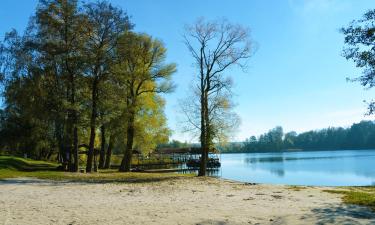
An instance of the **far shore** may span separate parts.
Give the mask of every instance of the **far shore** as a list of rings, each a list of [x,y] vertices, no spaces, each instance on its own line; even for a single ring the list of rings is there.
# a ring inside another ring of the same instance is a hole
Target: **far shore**
[[[368,208],[359,206],[343,204],[340,195],[327,192],[341,190],[340,188],[326,187],[315,187],[243,183],[216,178],[182,177],[175,177],[158,181],[141,182],[109,183],[63,182],[26,177],[0,180],[0,224],[140,224],[144,225],[153,224],[260,224],[366,224],[375,223],[375,213]]]
[[[336,151],[358,151],[375,150],[373,149],[284,149],[286,150],[274,151],[243,151],[237,152],[225,151],[220,153],[223,154],[235,154],[260,153],[281,153],[298,152],[310,152],[327,151],[331,151],[329,152]]]

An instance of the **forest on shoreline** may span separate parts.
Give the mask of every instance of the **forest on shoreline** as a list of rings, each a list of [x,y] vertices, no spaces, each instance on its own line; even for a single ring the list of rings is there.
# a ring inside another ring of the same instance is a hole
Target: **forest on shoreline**
[[[284,133],[283,128],[278,126],[259,136],[252,136],[244,141],[234,142],[230,142],[223,144],[217,144],[216,146],[220,151],[222,153],[251,153],[274,152],[308,151],[321,151],[344,150],[360,150],[375,149],[375,121],[360,121],[362,122],[352,124],[349,128],[337,127],[331,127],[299,133],[292,131]],[[158,145],[161,147],[171,147],[175,148],[188,147],[196,147],[200,145],[197,143],[185,143],[175,140],[173,140],[167,144]]]
[[[355,123],[348,128],[338,127],[331,127],[323,129],[304,132],[298,134],[294,131],[284,133],[283,128],[280,126],[274,128],[263,134],[258,137],[252,136],[243,142],[231,143],[221,147],[220,148],[223,153],[227,153],[272,152],[303,151],[346,150],[356,150],[375,149],[375,121],[362,121],[358,123]]]

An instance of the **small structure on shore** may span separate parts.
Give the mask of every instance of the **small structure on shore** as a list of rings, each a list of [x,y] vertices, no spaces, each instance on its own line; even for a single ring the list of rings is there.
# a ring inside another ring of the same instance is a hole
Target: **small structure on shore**
[[[181,148],[162,148],[156,149],[156,151],[152,154],[154,154],[160,157],[168,157],[174,162],[178,164],[185,164],[187,168],[191,168],[192,169],[197,168],[200,166],[201,156],[201,148],[199,147],[183,147]],[[220,152],[216,148],[212,148],[209,152],[209,155],[207,163],[207,168],[213,169],[215,168],[219,168],[221,165],[219,157]]]

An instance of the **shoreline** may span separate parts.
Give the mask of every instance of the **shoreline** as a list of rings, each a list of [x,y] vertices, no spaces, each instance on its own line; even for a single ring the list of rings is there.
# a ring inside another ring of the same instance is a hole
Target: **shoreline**
[[[327,152],[346,151],[366,151],[375,150],[375,149],[300,149],[296,150],[289,150],[271,151],[259,151],[241,152],[220,152],[220,154],[249,154],[256,153],[254,154],[265,153],[284,153],[303,152]]]
[[[172,179],[159,181],[127,183],[95,183],[56,181],[28,178],[13,178],[0,181],[0,205],[5,206],[0,208],[0,224],[7,224],[143,224],[288,224],[307,224],[326,223],[333,220],[333,224],[349,223],[354,224],[367,224],[371,222],[375,223],[375,213],[368,208],[343,204],[339,195],[325,192],[324,190],[337,190],[342,188],[259,184],[240,182],[222,178],[202,177],[177,177]]]

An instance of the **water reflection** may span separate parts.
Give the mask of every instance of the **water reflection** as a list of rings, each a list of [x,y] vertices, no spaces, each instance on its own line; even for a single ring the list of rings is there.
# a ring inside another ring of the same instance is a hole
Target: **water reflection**
[[[364,150],[360,151],[326,151],[304,152],[268,153],[238,154],[222,154],[222,164],[221,177],[248,182],[265,183],[293,184],[310,185],[326,185],[330,186],[353,185],[374,185],[375,181],[375,150]]]
[[[208,169],[206,170],[206,174],[207,176],[216,177],[221,177],[221,169]],[[185,169],[183,170],[179,170],[178,173],[181,174],[189,174],[193,173],[194,174],[198,174],[198,169]]]
[[[279,162],[295,160],[313,160],[332,159],[339,159],[348,158],[367,157],[374,157],[374,155],[373,155],[367,154],[369,155],[359,155],[339,156],[323,156],[317,157],[319,156],[311,157],[279,157],[281,156],[273,157],[269,157],[251,158],[247,158],[246,157],[245,162],[250,164],[253,163],[275,162]]]
[[[270,169],[270,171],[271,173],[276,175],[280,177],[283,177],[285,175],[285,171],[282,169]]]
[[[268,157],[264,158],[247,158],[246,157],[245,162],[249,164],[256,163],[273,162],[281,162],[285,160],[284,157]]]

